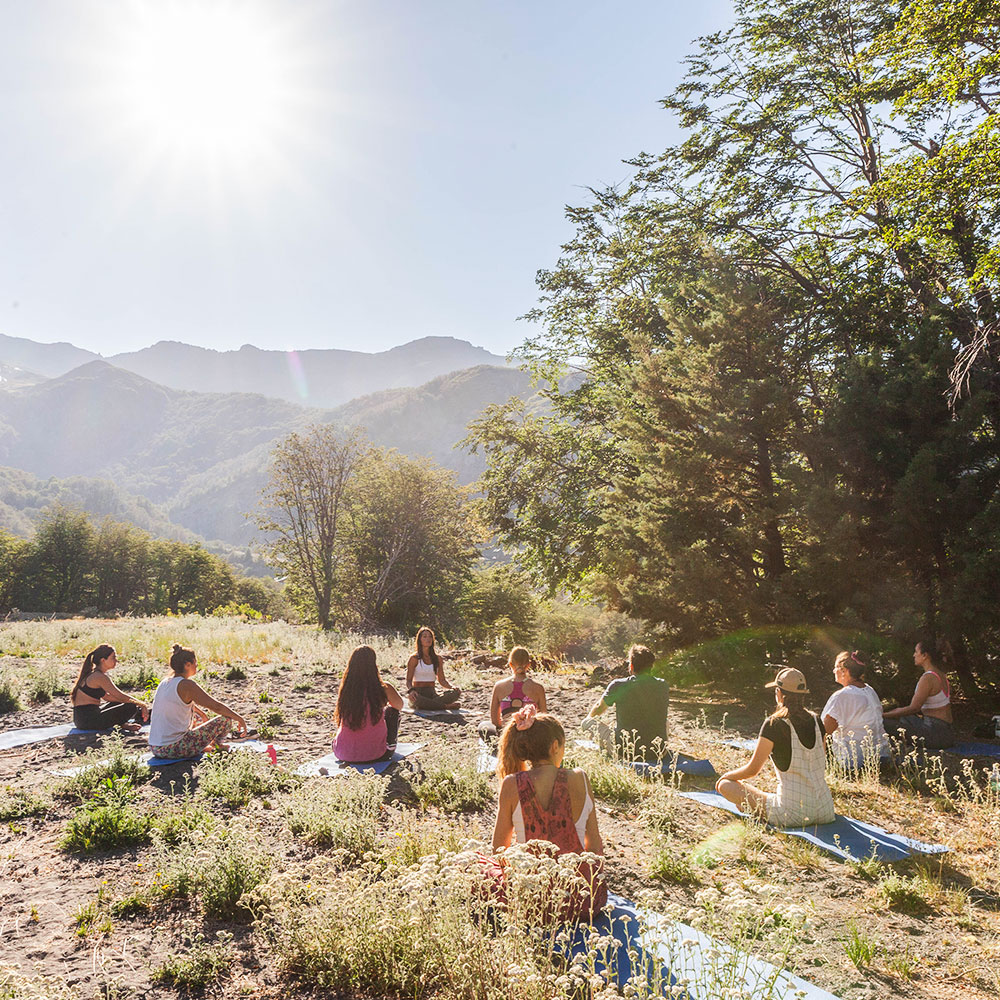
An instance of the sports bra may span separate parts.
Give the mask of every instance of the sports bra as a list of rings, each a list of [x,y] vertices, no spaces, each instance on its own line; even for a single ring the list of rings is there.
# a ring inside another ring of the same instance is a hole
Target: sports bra
[[[500,713],[501,717],[519,709],[525,705],[530,704],[536,704],[532,699],[524,694],[523,687],[524,682],[520,680],[513,680],[511,692],[500,701]]]
[[[98,701],[101,701],[105,696],[104,689],[88,687],[85,681],[77,689],[78,692]]]
[[[950,705],[950,685],[947,678],[942,678],[933,671],[925,671],[921,678],[929,674],[939,678],[942,682],[942,688],[940,692],[926,699],[921,708],[940,709]]]
[[[436,669],[433,664],[426,663],[420,658],[413,672],[412,683],[435,683],[436,679]]]

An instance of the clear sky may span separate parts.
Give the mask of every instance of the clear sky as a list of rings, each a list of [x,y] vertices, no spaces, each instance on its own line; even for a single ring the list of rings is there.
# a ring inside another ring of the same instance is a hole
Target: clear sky
[[[225,350],[245,344],[282,349],[330,347],[375,351],[427,335],[455,336],[505,354],[529,332],[516,318],[535,304],[534,272],[553,264],[570,231],[563,206],[586,201],[586,187],[623,181],[630,171],[621,161],[641,151],[657,152],[679,137],[673,120],[656,102],[680,81],[692,38],[725,27],[733,17],[729,0],[634,0],[628,3],[562,0],[0,0],[0,333],[48,342],[62,340],[108,355],[171,339]]]

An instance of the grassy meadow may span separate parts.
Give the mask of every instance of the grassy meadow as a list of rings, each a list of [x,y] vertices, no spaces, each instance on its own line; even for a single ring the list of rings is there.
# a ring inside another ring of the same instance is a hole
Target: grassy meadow
[[[475,849],[491,838],[496,781],[477,772],[476,725],[488,712],[490,687],[502,673],[459,651],[445,665],[450,681],[464,690],[460,719],[443,721],[404,715],[399,740],[425,745],[387,775],[302,779],[295,768],[330,751],[333,703],[342,667],[359,641],[374,645],[384,674],[400,686],[411,639],[329,634],[282,623],[254,624],[232,619],[184,617],[10,623],[0,627],[0,730],[68,722],[68,692],[84,655],[101,641],[115,644],[121,660],[112,678],[135,694],[155,687],[174,641],[196,649],[203,686],[245,716],[257,735],[278,747],[277,768],[263,754],[235,753],[152,771],[137,760],[145,741],[135,737],[71,737],[0,752],[0,998],[305,997],[605,998],[618,995],[586,962],[566,965],[552,952],[557,943],[535,931],[539,888],[563,877],[558,860],[514,853],[510,919],[487,921]],[[597,800],[611,890],[784,967],[843,998],[987,998],[1000,993],[1000,795],[982,768],[950,758],[908,762],[888,778],[869,773],[853,783],[830,774],[838,812],[951,848],[947,855],[889,865],[839,862],[806,844],[677,797],[675,785],[709,787],[704,780],[647,781],[575,744],[576,727],[611,676],[604,665],[566,664],[542,676],[551,709],[568,728],[567,762],[587,769]],[[706,684],[673,691],[670,745],[726,769],[747,756],[719,743],[725,733],[754,734],[766,702],[745,707]],[[739,998],[723,954],[696,988],[706,997]],[[644,995],[638,981],[626,993]]]

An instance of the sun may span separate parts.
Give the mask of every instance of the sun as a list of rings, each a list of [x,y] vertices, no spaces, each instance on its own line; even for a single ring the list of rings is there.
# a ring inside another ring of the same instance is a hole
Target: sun
[[[152,0],[120,6],[110,43],[102,54],[105,96],[111,98],[115,129],[145,153],[181,165],[211,164],[215,167],[247,163],[275,150],[294,123],[300,96],[294,38],[273,11],[258,4],[205,0]]]

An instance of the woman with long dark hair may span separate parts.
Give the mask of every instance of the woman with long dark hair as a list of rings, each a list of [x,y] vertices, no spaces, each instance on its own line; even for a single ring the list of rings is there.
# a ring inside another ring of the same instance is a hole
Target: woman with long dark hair
[[[117,665],[116,651],[112,645],[101,644],[88,654],[84,661],[70,695],[73,712],[74,726],[80,730],[105,731],[118,727],[128,732],[136,732],[141,728],[139,723],[149,719],[149,708],[145,703],[119,690],[108,675]],[[102,700],[109,701],[109,706],[101,707]]]
[[[818,718],[805,708],[805,698],[809,693],[804,675],[798,669],[786,667],[778,671],[775,681],[765,686],[774,689],[777,708],[763,723],[752,758],[746,765],[723,774],[716,783],[716,790],[745,813],[757,816],[777,827],[795,827],[833,822],[835,815],[833,800],[825,779],[826,759],[823,727]],[[769,757],[777,777],[777,792],[767,793],[745,782],[760,773]]]
[[[925,750],[942,750],[954,745],[955,736],[950,698],[950,684],[947,674],[952,657],[951,644],[943,640],[922,639],[915,644],[914,663],[923,670],[909,705],[899,707],[883,713],[887,731],[892,736],[897,736],[907,743],[921,744]]]
[[[338,727],[333,745],[334,750],[339,760],[349,762],[369,762],[383,757],[389,749],[395,748],[403,703],[401,697],[393,685],[380,679],[374,648],[363,644],[352,652],[338,691],[335,718]]]
[[[223,741],[229,731],[230,722],[236,723],[238,736],[246,736],[247,726],[243,717],[209,695],[192,679],[198,668],[195,651],[174,643],[169,663],[173,674],[159,683],[153,701],[149,742],[151,751],[158,757],[171,760],[197,757],[211,746],[225,747]],[[218,713],[210,720],[206,710]]]
[[[521,844],[534,840],[544,840],[556,845],[559,854],[588,852],[603,856],[604,848],[598,825],[598,818],[588,777],[582,769],[564,769],[565,731],[556,716],[536,712],[534,705],[527,705],[516,712],[505,725],[500,738],[497,775],[500,781],[497,815],[492,843],[494,850],[509,847],[514,840]],[[607,902],[607,887],[602,876],[601,865],[582,861],[579,870],[585,888],[563,901],[557,909],[563,919],[591,919]]]
[[[423,627],[418,630],[416,637],[416,651],[409,659],[406,672],[406,685],[408,701],[413,709],[436,710],[456,707],[461,695],[461,690],[452,686],[445,677],[442,659],[435,649],[435,637],[431,628]],[[440,684],[442,691],[437,693],[436,684]]]

